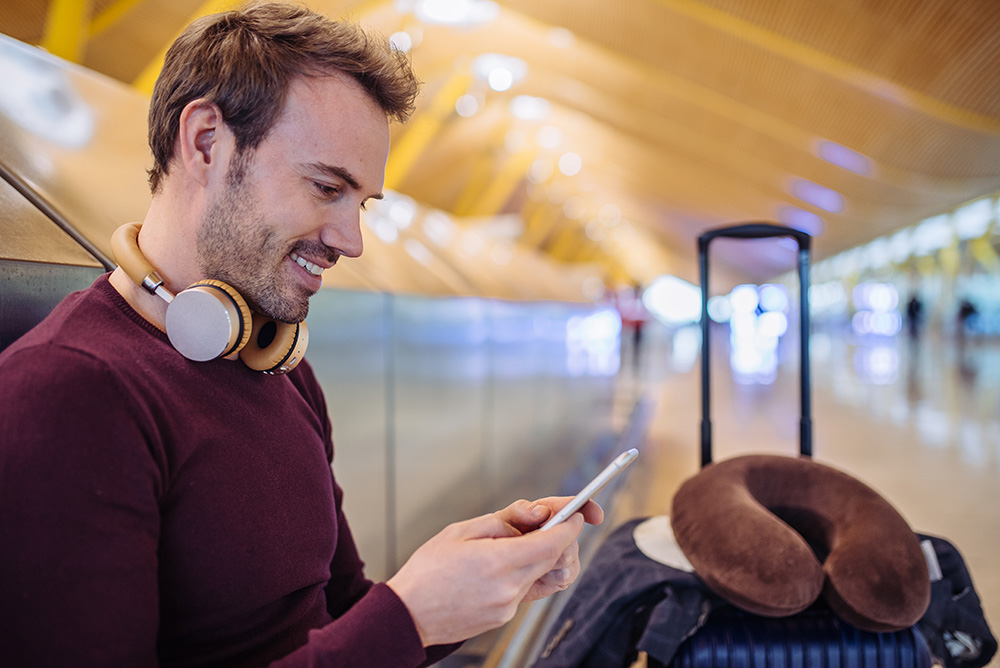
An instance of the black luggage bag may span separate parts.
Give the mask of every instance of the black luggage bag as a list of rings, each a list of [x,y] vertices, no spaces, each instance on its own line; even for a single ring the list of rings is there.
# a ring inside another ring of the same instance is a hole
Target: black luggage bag
[[[681,645],[671,665],[675,668],[833,668],[841,666],[855,668],[931,668],[931,659],[925,639],[916,626],[899,631],[878,633],[856,629],[840,619],[819,602],[807,610],[792,616],[776,618],[759,616],[728,606],[715,610],[703,627]],[[701,466],[712,462],[712,443],[710,401],[710,349],[708,305],[709,289],[708,248],[714,238],[760,239],[778,237],[790,237],[798,243],[798,260],[800,328],[800,452],[804,457],[812,455],[812,436],[809,355],[809,298],[810,235],[795,229],[764,223],[753,223],[710,230],[699,237],[698,245],[702,301],[702,393]]]

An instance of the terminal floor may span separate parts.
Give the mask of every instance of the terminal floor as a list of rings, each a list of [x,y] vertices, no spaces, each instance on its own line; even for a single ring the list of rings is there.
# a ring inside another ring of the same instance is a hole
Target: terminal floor
[[[964,555],[995,636],[1000,628],[1000,342],[981,340],[963,342],[926,335],[915,342],[904,338],[852,344],[845,337],[817,335],[812,340],[812,404],[815,460],[845,470],[877,490],[895,506],[915,530],[948,538]],[[699,463],[700,369],[698,359],[679,359],[667,339],[649,342],[634,367],[629,356],[623,359],[621,404],[645,392],[657,402],[644,454],[615,505],[611,521],[642,515],[668,514],[673,493],[684,479],[696,472]],[[723,345],[713,348],[712,396],[715,460],[752,452],[793,454],[798,446],[798,353],[792,350],[773,383],[735,383]],[[989,665],[1000,666],[996,657]]]

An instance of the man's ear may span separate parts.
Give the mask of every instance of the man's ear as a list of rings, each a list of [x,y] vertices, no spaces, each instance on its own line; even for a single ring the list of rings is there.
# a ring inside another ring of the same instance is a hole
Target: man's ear
[[[214,172],[224,172],[228,163],[228,151],[227,142],[231,140],[231,136],[224,122],[221,110],[216,103],[199,98],[187,104],[180,114],[178,138],[180,165],[190,177],[203,186],[208,185]]]

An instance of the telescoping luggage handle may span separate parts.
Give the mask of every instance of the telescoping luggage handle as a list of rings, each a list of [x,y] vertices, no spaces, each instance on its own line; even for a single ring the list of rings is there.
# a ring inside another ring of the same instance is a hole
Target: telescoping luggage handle
[[[780,237],[791,237],[798,243],[798,269],[800,288],[800,328],[801,374],[800,387],[801,405],[800,428],[800,451],[803,456],[812,456],[811,404],[809,362],[809,317],[808,296],[811,236],[803,231],[776,224],[755,222],[708,230],[698,238],[699,264],[702,298],[701,328],[702,342],[701,371],[702,381],[701,464],[702,468],[712,461],[711,443],[712,435],[710,412],[710,349],[708,305],[709,288],[708,249],[710,243],[714,238],[758,239]]]

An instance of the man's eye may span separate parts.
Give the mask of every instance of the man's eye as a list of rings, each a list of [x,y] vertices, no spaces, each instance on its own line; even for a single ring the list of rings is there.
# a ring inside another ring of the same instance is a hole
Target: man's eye
[[[339,194],[339,188],[318,182],[314,182],[314,186],[320,195],[325,198],[332,199],[336,198]]]

